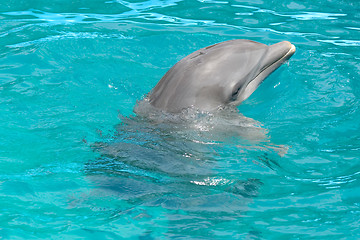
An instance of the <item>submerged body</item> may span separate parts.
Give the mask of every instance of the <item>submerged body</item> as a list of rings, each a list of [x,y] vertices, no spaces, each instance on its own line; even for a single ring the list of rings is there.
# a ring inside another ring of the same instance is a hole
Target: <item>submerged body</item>
[[[162,78],[151,92],[149,96],[150,103],[155,107],[168,112],[176,113],[190,107],[201,110],[208,111],[212,111],[227,105],[232,105],[236,106],[249,97],[266,77],[279,67],[295,53],[295,46],[289,42],[285,41],[269,46],[253,41],[240,39],[223,42],[198,50],[184,58],[172,67]]]

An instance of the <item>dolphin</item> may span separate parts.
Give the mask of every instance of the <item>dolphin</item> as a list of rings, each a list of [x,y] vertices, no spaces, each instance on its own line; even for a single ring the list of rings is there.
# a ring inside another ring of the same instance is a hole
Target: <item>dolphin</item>
[[[175,64],[161,79],[149,94],[148,99],[151,105],[166,112],[174,113],[178,113],[183,110],[191,107],[203,111],[212,111],[228,105],[236,106],[246,99],[253,93],[266,77],[279,67],[294,54],[296,49],[294,45],[287,41],[283,41],[269,46],[255,41],[240,39],[236,39],[215,44],[196,51],[187,56]]]

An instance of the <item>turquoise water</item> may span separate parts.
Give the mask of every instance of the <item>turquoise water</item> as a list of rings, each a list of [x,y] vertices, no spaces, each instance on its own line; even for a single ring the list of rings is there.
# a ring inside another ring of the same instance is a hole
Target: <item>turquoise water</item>
[[[356,239],[360,234],[360,108],[360,2],[356,0],[282,1],[215,1],[207,0],[101,1],[49,1],[8,1],[0,4],[0,238],[7,239],[211,239]],[[218,42],[237,38],[243,38],[270,44],[286,39],[296,45],[297,51],[290,61],[275,72],[239,108],[240,113],[232,112],[220,116],[191,114],[190,121],[168,121],[171,116],[155,119],[138,116],[134,111],[137,101],[143,99],[172,65],[195,50]]]

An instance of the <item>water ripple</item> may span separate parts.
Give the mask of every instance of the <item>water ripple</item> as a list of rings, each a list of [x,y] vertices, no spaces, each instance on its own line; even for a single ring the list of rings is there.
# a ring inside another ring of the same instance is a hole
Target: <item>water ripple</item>
[[[320,42],[330,43],[338,46],[354,46],[359,47],[360,45],[360,40],[345,40],[341,39],[343,40],[317,40]]]
[[[112,2],[116,2],[121,4],[133,10],[138,11],[147,11],[152,10],[158,8],[163,8],[177,5],[177,3],[182,1],[184,0],[151,0],[140,2],[134,3],[122,0],[115,0]]]
[[[125,19],[136,15],[138,14],[133,12],[129,12],[118,14],[108,14],[86,13],[56,13],[48,12],[32,9],[26,11],[22,11],[8,12],[2,13],[3,15],[14,16],[31,16],[35,19],[25,19],[28,21],[39,21],[52,22],[56,24],[62,24],[77,23],[85,21],[92,22],[100,21],[107,22],[115,22],[121,19]],[[10,20],[13,21],[15,20]]]
[[[66,39],[91,39],[102,38],[127,39],[132,39],[132,37],[127,37],[121,34],[106,34],[94,32],[91,33],[87,32],[59,32],[59,35],[56,35],[42,38],[31,41],[24,42],[11,45],[7,45],[7,47],[12,48],[27,47],[32,45],[36,45],[41,43]]]
[[[276,16],[283,17],[285,21],[275,22],[270,22],[268,26],[258,27],[254,27],[250,25],[241,25],[228,22],[224,22],[208,19],[194,19],[164,14],[152,11],[157,8],[176,5],[179,1],[166,1],[165,6],[160,6],[164,1],[150,1],[139,3],[130,3],[123,1],[117,1],[132,10],[116,14],[82,13],[63,13],[48,12],[35,9],[31,9],[26,11],[18,11],[1,13],[6,16],[24,16],[16,21],[39,22],[45,22],[52,25],[64,25],[80,23],[112,22],[114,23],[132,21],[139,19],[145,20],[149,22],[161,22],[169,24],[175,24],[185,26],[224,26],[231,27],[248,31],[267,31],[279,34],[283,34],[297,36],[320,36],[324,38],[328,38],[324,35],[313,32],[305,32],[277,30],[271,26],[276,26],[286,24],[286,19],[307,20],[332,20],[337,18],[346,16],[346,14],[317,12],[285,13],[278,12],[271,10],[263,9],[255,7],[239,5],[232,5],[233,9],[242,8],[252,9],[254,11],[248,13],[234,12],[234,16],[241,16],[257,14],[269,14]],[[5,36],[12,32],[17,32],[22,30],[26,26],[18,27],[2,34],[1,37]],[[14,21],[16,20],[12,19],[7,21]]]
[[[319,179],[317,178],[296,178],[293,180],[304,182],[309,182],[318,184],[319,186],[323,186],[328,189],[336,188],[340,188],[341,186],[342,185],[358,181],[360,172],[355,172],[355,173],[347,175],[340,176],[334,177],[328,177]]]

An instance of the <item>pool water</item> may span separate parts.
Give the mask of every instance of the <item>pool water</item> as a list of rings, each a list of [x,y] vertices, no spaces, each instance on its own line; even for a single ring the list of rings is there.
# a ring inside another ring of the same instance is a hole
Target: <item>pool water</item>
[[[241,0],[237,1],[187,0],[122,1],[118,0],[64,1],[3,1],[0,8],[0,239],[255,239],[357,239],[360,234],[360,18],[360,2],[356,0],[283,1]],[[145,106],[140,102],[172,65],[195,50],[229,39],[248,39],[268,44],[288,40],[298,49],[289,62],[273,73],[238,109],[214,114],[189,111],[179,116],[163,115]]]

